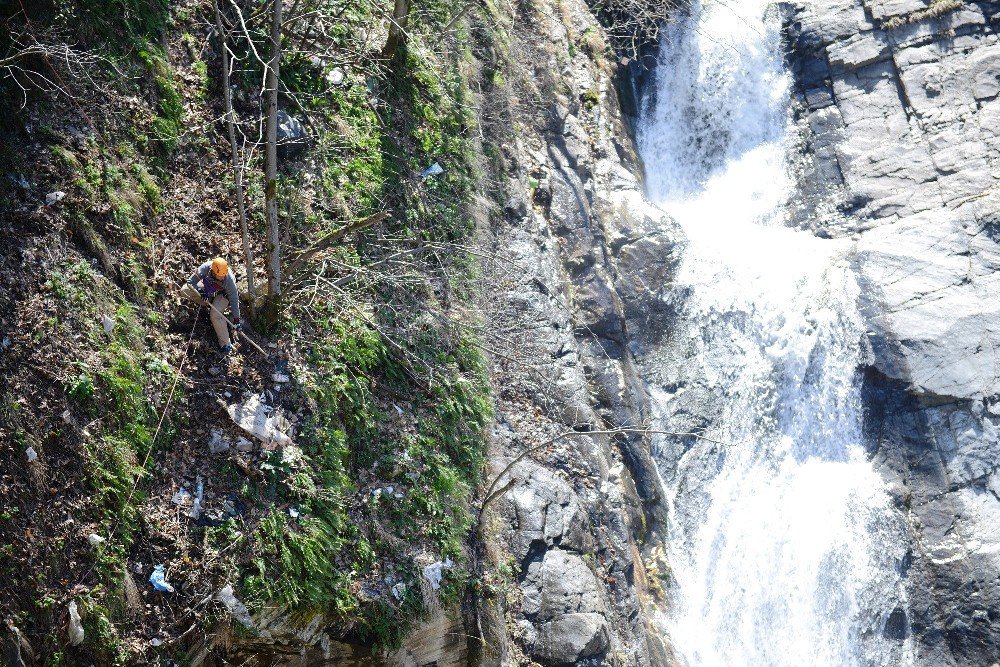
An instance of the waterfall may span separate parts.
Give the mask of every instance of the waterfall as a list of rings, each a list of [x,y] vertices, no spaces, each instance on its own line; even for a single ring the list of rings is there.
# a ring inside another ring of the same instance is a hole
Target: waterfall
[[[660,430],[677,431],[686,427],[674,406],[684,392],[700,386],[707,437],[672,459],[654,443],[670,508],[666,549],[672,573],[669,607],[663,611],[662,625],[685,662],[691,666],[794,665],[895,665],[911,663],[909,642],[886,626],[906,606],[900,571],[907,545],[904,525],[864,448],[858,371],[864,327],[857,310],[859,288],[850,266],[850,241],[822,239],[786,226],[786,205],[796,190],[786,158],[797,134],[789,111],[790,79],[783,62],[780,17],[764,0],[698,0],[664,33],[652,90],[645,105],[637,139],[646,166],[648,195],[680,223],[688,243],[672,294],[682,309],[677,331],[671,332],[666,359],[684,358],[683,380],[651,387]]]

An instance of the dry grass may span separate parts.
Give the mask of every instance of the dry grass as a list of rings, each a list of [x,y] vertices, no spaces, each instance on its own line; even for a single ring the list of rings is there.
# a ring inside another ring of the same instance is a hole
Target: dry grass
[[[963,0],[932,0],[931,4],[925,9],[913,12],[909,14],[897,16],[891,18],[882,24],[883,28],[887,30],[893,30],[905,25],[916,23],[927,20],[940,18],[950,13],[957,11],[963,7]]]

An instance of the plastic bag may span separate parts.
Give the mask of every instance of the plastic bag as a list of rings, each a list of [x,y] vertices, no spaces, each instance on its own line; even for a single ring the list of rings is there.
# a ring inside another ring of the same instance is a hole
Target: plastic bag
[[[231,584],[227,584],[224,588],[221,589],[215,597],[215,599],[222,603],[233,617],[247,628],[253,629],[255,626],[247,608],[235,595]]]
[[[149,578],[150,583],[152,584],[155,590],[162,592],[174,592],[175,588],[170,583],[165,580],[165,567],[163,563],[155,566],[153,571]]]
[[[229,406],[227,410],[234,422],[241,428],[266,444],[283,447],[292,444],[292,440],[282,429],[288,427],[287,420],[276,414],[272,414],[274,409],[261,402],[260,397],[253,396],[242,403],[237,403]]]
[[[431,585],[433,590],[438,590],[441,586],[441,582],[443,575],[443,569],[452,567],[454,563],[449,557],[442,561],[437,561],[423,568],[423,575]]]
[[[76,601],[75,600],[70,602],[68,606],[69,618],[69,625],[68,632],[70,641],[73,646],[78,646],[83,643],[85,635]]]

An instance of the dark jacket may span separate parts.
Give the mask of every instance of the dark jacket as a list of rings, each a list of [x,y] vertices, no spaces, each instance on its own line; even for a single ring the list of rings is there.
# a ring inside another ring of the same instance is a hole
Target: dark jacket
[[[229,300],[233,322],[238,322],[240,318],[240,308],[238,292],[233,271],[230,269],[226,276],[221,282],[215,279],[211,272],[211,262],[206,262],[197,269],[188,282],[210,300],[214,298],[218,292],[224,290]]]

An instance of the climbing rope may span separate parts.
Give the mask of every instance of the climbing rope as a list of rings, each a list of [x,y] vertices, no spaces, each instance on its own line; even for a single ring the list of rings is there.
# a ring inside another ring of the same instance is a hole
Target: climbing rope
[[[162,428],[163,423],[168,413],[180,378],[186,361],[201,309],[197,308],[195,312],[194,320],[179,364],[176,371],[167,400],[160,414],[154,434],[137,473],[123,507],[127,508],[133,498]],[[112,543],[125,513],[121,512],[107,538],[108,544]],[[80,579],[81,584],[93,570],[93,565]]]

